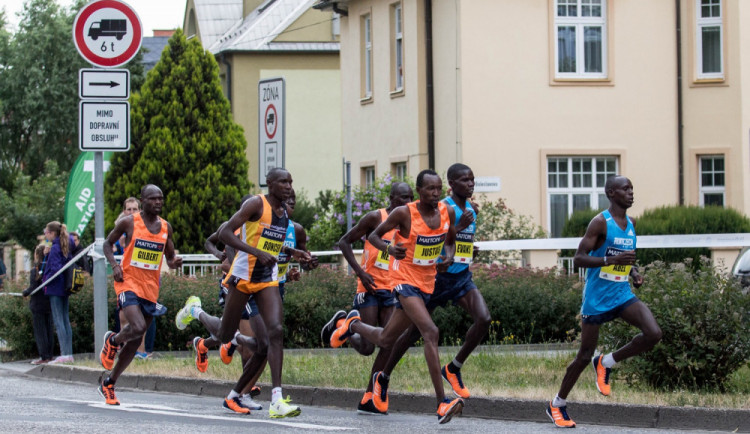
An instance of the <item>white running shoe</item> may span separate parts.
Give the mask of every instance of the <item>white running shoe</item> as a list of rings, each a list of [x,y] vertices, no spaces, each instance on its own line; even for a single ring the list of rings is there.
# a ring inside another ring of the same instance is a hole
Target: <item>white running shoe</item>
[[[242,394],[239,399],[242,405],[250,409],[251,410],[262,410],[262,405],[258,403],[253,400],[250,394]]]
[[[295,417],[301,414],[301,409],[297,406],[288,405],[291,400],[289,396],[287,399],[280,399],[270,405],[269,412],[270,417],[274,418]]]
[[[190,296],[187,300],[184,306],[177,314],[175,319],[176,327],[180,330],[184,330],[194,318],[191,314],[191,310],[193,306],[201,307],[201,301],[199,297],[195,296]]]

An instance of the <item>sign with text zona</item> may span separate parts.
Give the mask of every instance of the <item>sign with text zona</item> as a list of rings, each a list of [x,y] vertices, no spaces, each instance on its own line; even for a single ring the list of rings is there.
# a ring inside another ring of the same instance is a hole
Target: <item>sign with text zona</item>
[[[285,167],[285,82],[282,77],[259,80],[258,90],[259,106],[259,122],[258,126],[259,136],[259,186],[266,187],[266,174],[274,167]]]
[[[83,58],[93,65],[105,68],[113,68],[123,65],[132,59],[138,52],[141,46],[143,33],[140,19],[133,9],[126,3],[116,0],[98,0],[87,4],[80,10],[75,19],[73,26],[73,37],[75,46]]]

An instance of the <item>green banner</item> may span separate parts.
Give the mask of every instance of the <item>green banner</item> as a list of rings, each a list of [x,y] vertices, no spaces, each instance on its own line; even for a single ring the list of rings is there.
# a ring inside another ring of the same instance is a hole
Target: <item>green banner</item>
[[[65,205],[65,223],[69,232],[75,232],[82,234],[88,223],[94,216],[95,209],[94,196],[95,187],[94,170],[94,160],[95,152],[82,152],[71,170],[66,192]],[[103,152],[103,166],[105,177],[109,166],[109,162],[113,153],[111,152]]]

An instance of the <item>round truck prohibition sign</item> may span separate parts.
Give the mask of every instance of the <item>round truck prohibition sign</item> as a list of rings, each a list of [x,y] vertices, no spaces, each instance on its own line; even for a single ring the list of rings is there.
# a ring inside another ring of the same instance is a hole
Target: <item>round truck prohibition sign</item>
[[[277,130],[278,117],[275,106],[273,104],[269,104],[266,110],[265,115],[265,129],[266,135],[269,139],[273,139]]]
[[[91,64],[105,68],[112,68],[120,66],[130,61],[138,52],[141,46],[143,33],[140,19],[133,9],[126,3],[116,0],[99,0],[87,4],[78,12],[73,25],[73,37],[74,43],[80,55]]]

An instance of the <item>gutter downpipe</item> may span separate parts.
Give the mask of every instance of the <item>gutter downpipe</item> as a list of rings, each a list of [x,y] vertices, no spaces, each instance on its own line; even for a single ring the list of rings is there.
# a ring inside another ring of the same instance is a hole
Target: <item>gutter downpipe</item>
[[[685,205],[684,180],[684,159],[683,154],[684,149],[683,126],[683,101],[682,78],[682,59],[681,28],[681,0],[675,0],[676,18],[676,33],[677,67],[677,104],[678,162],[679,205]]]
[[[227,60],[225,52],[221,52],[221,63],[226,66],[227,88],[227,98],[230,104],[230,109],[232,102],[232,92],[231,69],[231,64]]]
[[[428,167],[434,170],[435,166],[435,143],[434,120],[434,90],[433,67],[433,62],[432,21],[432,0],[424,0],[425,16],[425,40],[426,62],[426,106],[427,140]]]

